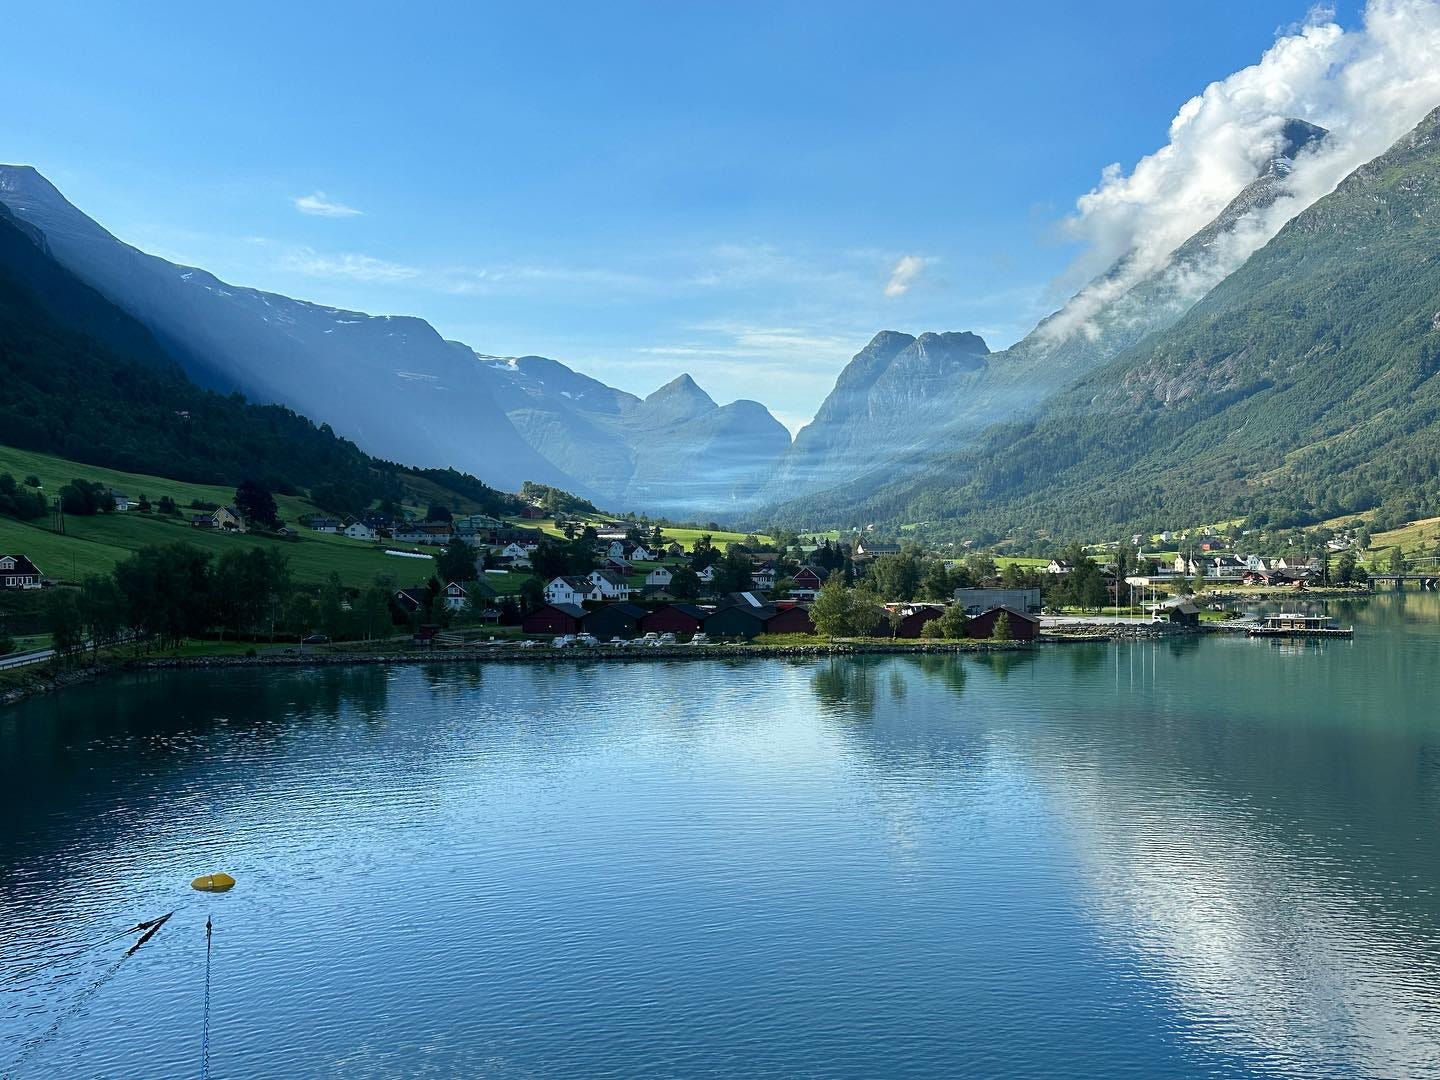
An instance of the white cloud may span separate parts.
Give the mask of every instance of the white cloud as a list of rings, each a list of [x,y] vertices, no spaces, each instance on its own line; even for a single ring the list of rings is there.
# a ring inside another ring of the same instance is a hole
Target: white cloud
[[[345,253],[332,255],[322,254],[308,248],[300,248],[281,257],[280,264],[283,269],[319,278],[337,278],[368,282],[397,282],[413,280],[421,276],[421,270],[363,254]]]
[[[353,217],[362,215],[362,211],[331,199],[322,191],[316,191],[294,199],[293,203],[297,211],[308,215],[335,218]]]
[[[1303,24],[1287,29],[1257,63],[1214,83],[1182,106],[1170,126],[1170,142],[1126,171],[1117,163],[1105,168],[1098,186],[1078,200],[1076,211],[1064,224],[1065,233],[1085,243],[1084,251],[1061,283],[1072,289],[1125,260],[1119,272],[1083,288],[1046,331],[1061,336],[1086,327],[1093,312],[1163,265],[1177,246],[1214,218],[1276,153],[1285,119],[1297,117],[1328,128],[1331,134],[1294,169],[1286,196],[1218,245],[1216,264],[1187,284],[1203,293],[1275,234],[1285,222],[1331,191],[1346,174],[1384,151],[1440,102],[1440,3],[1435,0],[1369,0],[1361,29],[1348,32],[1334,22],[1333,9],[1315,8]]]
[[[914,255],[904,255],[895,263],[883,294],[888,298],[897,298],[906,294],[914,284],[923,270],[927,260],[922,257]]]

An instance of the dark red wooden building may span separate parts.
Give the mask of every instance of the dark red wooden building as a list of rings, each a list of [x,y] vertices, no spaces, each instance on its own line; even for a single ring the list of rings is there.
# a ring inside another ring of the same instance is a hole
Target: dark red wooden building
[[[581,632],[586,610],[576,605],[558,604],[543,606],[524,616],[521,622],[522,630],[527,634],[573,634]]]
[[[640,619],[639,626],[641,633],[660,633],[693,634],[701,630],[708,612],[698,606],[680,603],[662,606],[649,612]]]
[[[1022,641],[1034,640],[1039,632],[1040,621],[1037,617],[1006,607],[997,607],[971,618],[966,625],[966,636],[972,639],[988,639],[993,637],[995,624],[1002,612],[1007,615],[1009,624],[1009,635],[1011,640]]]
[[[931,629],[927,630],[927,624],[941,617],[944,610],[943,605],[929,605],[915,606],[905,614],[898,628],[894,630],[894,637],[915,638],[938,636],[938,631]]]
[[[796,604],[780,605],[775,612],[765,623],[764,634],[814,634],[815,628],[806,608]]]

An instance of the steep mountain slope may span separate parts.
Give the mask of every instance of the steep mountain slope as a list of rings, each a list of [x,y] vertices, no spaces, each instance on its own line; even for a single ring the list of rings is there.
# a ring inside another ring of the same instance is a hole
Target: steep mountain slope
[[[41,232],[0,205],[0,368],[5,374],[5,393],[0,401],[0,442],[17,448],[47,452],[89,464],[203,483],[234,484],[247,477],[261,479],[277,489],[324,488],[337,509],[359,508],[376,498],[401,494],[410,476],[406,471],[368,457],[352,444],[282,407],[252,405],[192,384],[145,327],[55,261]],[[503,499],[469,482],[467,494],[501,509]]]
[[[1439,108],[1385,154],[1353,172],[1330,194],[1303,212],[1171,328],[1140,343],[1048,403],[1037,422],[993,429],[975,450],[928,463],[920,476],[888,486],[860,507],[864,515],[950,521],[955,528],[996,532],[1082,529],[1095,534],[1130,525],[1158,527],[1254,512],[1258,520],[1301,522],[1383,506],[1407,515],[1440,511],[1440,186],[1440,112]]]
[[[712,516],[746,510],[790,443],[789,433],[759,402],[741,400],[720,407],[687,375],[681,375],[643,399],[613,388],[542,357],[525,357],[509,360],[481,357],[492,377],[497,402],[530,445],[567,474],[582,479],[605,505],[652,509],[676,515]]]
[[[990,351],[981,337],[969,332],[925,333],[917,338],[897,331],[882,331],[845,367],[811,423],[801,430],[761,497],[781,501],[841,483],[880,459],[892,459],[924,445],[936,428],[953,422],[957,400],[985,379]]]
[[[1149,335],[1170,325],[1231,271],[1278,226],[1270,211],[1288,195],[1291,173],[1327,134],[1323,129],[1293,118],[1277,129],[1275,154],[1219,215],[1154,268],[1138,274],[1127,255],[1021,340],[1003,352],[989,353],[974,335],[923,335],[919,340],[885,331],[846,367],[812,424],[802,429],[763,498],[776,503],[840,485],[820,501],[837,512],[895,477],[895,468],[924,473],[930,466],[923,451],[948,455],[972,444],[989,425],[1028,416],[1043,400]],[[926,362],[891,362],[911,348],[928,354],[925,343],[934,339],[961,352],[947,364],[943,353]],[[784,518],[804,511],[807,503],[775,511]]]
[[[348,312],[226,283],[200,269],[177,266],[126,245],[75,208],[41,175],[29,167],[0,166],[0,201],[42,233],[60,262],[147,326],[167,352],[197,383],[223,391],[238,390],[253,400],[282,403],[327,423],[374,454],[423,466],[453,466],[511,490],[527,479],[561,486],[611,506],[669,512],[722,508],[702,505],[719,493],[745,498],[759,486],[751,472],[765,469],[790,443],[783,427],[753,402],[722,408],[709,400],[683,423],[669,422],[638,399],[538,356],[514,361],[478,354],[465,345],[445,340],[423,319]],[[709,449],[697,475],[676,471],[658,477],[651,462],[684,459],[692,434]]]

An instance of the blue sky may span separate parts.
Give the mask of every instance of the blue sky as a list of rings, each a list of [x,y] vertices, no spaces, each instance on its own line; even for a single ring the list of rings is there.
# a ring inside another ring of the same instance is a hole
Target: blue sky
[[[546,355],[642,395],[687,370],[719,400],[759,398],[793,429],[812,414],[845,361],[878,330],[977,330],[997,348],[1020,336],[1055,306],[1077,247],[1062,241],[1059,224],[1112,161],[1127,167],[1167,143],[1167,126],[1186,99],[1258,58],[1306,10],[1302,3],[822,3],[488,5],[60,3],[9,6],[0,79],[0,160],[35,164],[77,204],[125,240],[239,283],[372,312],[417,314],[483,352]],[[1348,27],[1356,14],[1343,4],[1335,18]]]

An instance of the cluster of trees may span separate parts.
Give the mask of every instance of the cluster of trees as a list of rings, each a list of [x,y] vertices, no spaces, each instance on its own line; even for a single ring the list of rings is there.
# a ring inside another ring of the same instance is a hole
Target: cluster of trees
[[[887,611],[882,605],[880,596],[866,582],[852,587],[845,585],[840,574],[834,574],[820,589],[809,613],[818,634],[831,638],[873,636],[887,629],[894,636],[905,616],[902,610]],[[947,604],[943,612],[927,625],[927,636],[955,639],[967,638],[968,619],[962,606],[954,602]],[[1007,641],[1012,638],[1008,617],[1003,614],[996,621],[992,638]]]
[[[915,601],[946,602],[953,598],[956,589],[996,584],[1006,588],[1040,588],[1042,584],[1040,572],[1012,562],[1000,569],[992,556],[973,552],[952,567],[943,560],[908,548],[898,554],[878,557],[867,569],[864,579],[885,601]]]
[[[527,504],[537,506],[549,515],[568,515],[595,514],[599,512],[592,502],[570,493],[546,484],[526,480],[522,485],[519,495],[521,501]]]
[[[73,479],[60,490],[60,505],[65,514],[77,516],[92,516],[98,513],[114,512],[116,504],[113,496],[105,485],[81,479]]]
[[[22,520],[31,520],[44,516],[47,510],[46,500],[40,489],[40,482],[35,476],[27,477],[23,485],[17,483],[13,475],[9,473],[0,473],[0,514]]]
[[[357,591],[346,589],[335,574],[320,588],[295,585],[284,552],[254,545],[226,550],[218,559],[191,544],[182,542],[142,548],[107,575],[90,575],[77,587],[47,590],[43,623],[61,657],[73,657],[88,645],[93,651],[135,636],[168,647],[198,636],[292,638],[320,632],[335,639],[353,638],[368,639],[389,634],[396,616],[392,603],[394,584],[384,577]]]
[[[845,585],[841,575],[833,574],[819,590],[809,612],[818,634],[828,637],[857,637],[870,636],[886,620],[880,597],[869,586],[863,585],[853,587]]]

